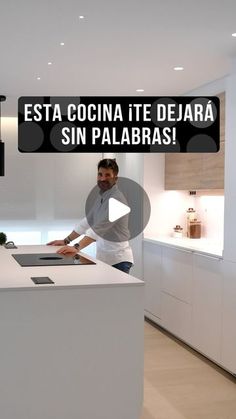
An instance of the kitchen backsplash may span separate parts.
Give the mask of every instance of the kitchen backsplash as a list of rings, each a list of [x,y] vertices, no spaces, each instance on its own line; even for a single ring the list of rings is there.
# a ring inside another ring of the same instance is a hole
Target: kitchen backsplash
[[[195,197],[196,206],[196,210],[198,214],[198,218],[202,221],[202,236],[212,240],[217,241],[223,242],[224,226],[224,196],[221,195],[217,196],[209,196],[199,196]]]
[[[200,192],[195,196],[190,196],[188,191],[161,191],[156,196],[152,193],[152,217],[145,231],[145,236],[170,236],[172,233],[175,226],[179,224],[183,227],[184,236],[186,235],[187,225],[187,219],[186,210],[191,207],[195,209],[197,214],[197,219],[202,222],[202,232],[201,236],[210,240],[219,242],[223,242],[224,210],[224,195],[211,196],[205,195],[200,196]]]

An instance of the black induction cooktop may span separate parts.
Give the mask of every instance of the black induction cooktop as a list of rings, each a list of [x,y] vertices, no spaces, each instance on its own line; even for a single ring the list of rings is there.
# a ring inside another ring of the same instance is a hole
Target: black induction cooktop
[[[54,266],[77,265],[93,265],[96,263],[91,261],[84,257],[77,255],[73,257],[60,254],[56,253],[42,253],[40,254],[12,254],[13,258],[23,267],[40,266]]]

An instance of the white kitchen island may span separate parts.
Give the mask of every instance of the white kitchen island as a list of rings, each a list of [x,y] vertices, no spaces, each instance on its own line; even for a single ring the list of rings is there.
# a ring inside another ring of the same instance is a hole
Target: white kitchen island
[[[11,255],[17,253],[55,253],[57,248],[50,246],[21,246],[13,251],[0,246],[0,397],[0,419],[140,419],[143,394],[143,326],[144,289],[143,282],[131,276],[121,272],[97,260],[96,265],[28,267],[21,267]],[[30,280],[31,276],[48,276],[56,283],[49,285],[36,285]]]

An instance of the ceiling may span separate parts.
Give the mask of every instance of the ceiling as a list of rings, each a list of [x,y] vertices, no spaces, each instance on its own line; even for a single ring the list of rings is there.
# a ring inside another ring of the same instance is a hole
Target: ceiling
[[[24,95],[64,95],[68,96],[91,95],[176,95],[184,93],[210,81],[223,77],[229,73],[232,58],[236,53],[236,39],[230,35],[236,31],[236,0],[119,0],[115,1],[111,0],[1,0],[0,7],[0,92],[9,98],[2,108],[3,112],[6,105],[7,115],[17,109],[17,97]],[[174,71],[173,66],[183,66],[185,71]],[[143,93],[136,93],[137,88],[145,89]],[[79,19],[79,15],[84,15],[85,19]],[[7,108],[7,102],[14,106]],[[60,42],[66,43],[61,47]],[[49,60],[53,65],[48,65]]]

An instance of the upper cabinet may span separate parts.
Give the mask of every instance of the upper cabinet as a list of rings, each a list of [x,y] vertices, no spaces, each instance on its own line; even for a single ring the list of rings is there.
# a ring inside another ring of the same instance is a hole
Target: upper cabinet
[[[184,190],[219,189],[224,189],[224,156],[225,134],[225,92],[218,94],[220,101],[220,149],[218,153],[188,153],[184,154],[172,153],[165,155],[165,190]]]

